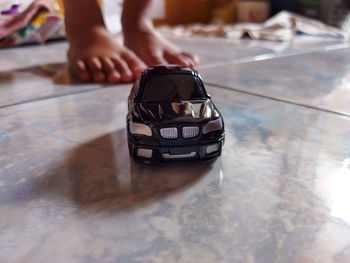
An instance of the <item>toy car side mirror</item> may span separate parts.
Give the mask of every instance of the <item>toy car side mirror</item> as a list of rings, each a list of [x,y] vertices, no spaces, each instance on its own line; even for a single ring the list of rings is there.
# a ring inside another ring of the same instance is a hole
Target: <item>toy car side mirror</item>
[[[207,93],[207,96],[210,100],[212,98],[211,95],[212,94]]]

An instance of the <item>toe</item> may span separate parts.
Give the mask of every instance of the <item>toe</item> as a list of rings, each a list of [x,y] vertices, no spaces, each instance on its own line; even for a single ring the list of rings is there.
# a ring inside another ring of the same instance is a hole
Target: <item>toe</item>
[[[134,79],[133,74],[130,69],[127,63],[120,57],[115,56],[110,59],[113,61],[115,67],[120,74],[120,78],[121,82],[130,82]]]
[[[91,80],[91,75],[87,68],[85,64],[82,60],[78,60],[70,64],[70,67],[73,74],[76,76],[82,81],[86,82]]]
[[[102,67],[102,64],[100,60],[96,57],[92,57],[88,59],[87,58],[86,62],[92,74],[93,78],[95,82],[102,82],[106,81],[106,77]]]
[[[185,62],[185,66],[192,67],[192,69],[195,65],[194,61],[190,58],[182,55],[180,55],[181,59]]]
[[[162,57],[164,56],[158,55],[153,55],[151,56],[150,57],[151,62],[152,60],[151,65],[154,66],[159,65],[163,65],[167,64],[167,61]]]
[[[167,61],[171,64],[180,64],[178,65],[193,67],[197,65],[199,60],[197,56],[186,52],[165,52],[164,56]]]
[[[181,56],[185,57],[191,61],[193,65],[191,66],[193,67],[198,65],[199,61],[199,57],[197,55],[186,52],[181,52]]]
[[[128,65],[133,74],[134,79],[135,78],[138,78],[143,70],[147,67],[145,63],[132,52],[130,51],[126,52],[124,52],[121,57]]]
[[[166,52],[164,56],[165,56],[165,58],[169,64],[176,64],[184,66],[192,66],[193,63],[192,62],[190,59],[184,56],[179,53],[174,53]]]
[[[113,62],[109,57],[103,57],[105,58],[101,58],[101,60],[102,66],[104,71],[107,75],[108,82],[113,83],[119,83],[121,79],[121,76],[119,72],[117,71]]]
[[[166,58],[165,60],[163,56],[160,52],[156,52],[158,53],[151,53],[146,56],[145,59],[146,64],[150,66],[154,66],[167,64]]]

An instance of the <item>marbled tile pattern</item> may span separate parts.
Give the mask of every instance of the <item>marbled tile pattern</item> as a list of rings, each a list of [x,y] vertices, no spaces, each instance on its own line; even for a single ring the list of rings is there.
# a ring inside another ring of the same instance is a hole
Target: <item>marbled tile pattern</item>
[[[44,46],[40,45],[31,45],[22,47],[10,48],[6,48],[0,49],[0,72],[5,72],[34,67],[47,64],[51,64],[66,63],[66,52],[68,48],[68,43],[64,42],[50,43]]]
[[[123,262],[236,262],[259,263],[285,262],[306,263],[350,263],[350,193],[350,118],[346,116],[347,74],[349,57],[340,46],[325,52],[324,42],[309,44],[300,42],[279,51],[277,45],[248,47],[240,46],[238,54],[227,50],[210,58],[213,39],[203,43],[190,39],[182,42],[182,46],[205,53],[202,74],[206,81],[219,85],[206,87],[225,118],[226,140],[223,155],[213,165],[163,165],[156,167],[139,165],[130,160],[126,142],[125,119],[130,84],[116,86],[73,83],[65,72],[63,61],[35,58],[36,50],[29,57],[30,63],[14,58],[18,68],[1,75],[0,94],[0,263],[34,262]],[[298,84],[293,90],[289,84],[291,69]],[[259,54],[266,54],[268,58],[263,61],[248,62]],[[336,96],[326,88],[331,84],[338,83]],[[308,107],[317,97],[320,103],[314,108]],[[49,52],[54,47],[40,47],[40,52]],[[29,49],[38,47],[25,47],[19,51],[30,54]],[[257,78],[261,84],[259,91],[253,79]],[[232,63],[224,68],[215,65]],[[235,91],[229,88],[236,88],[250,94]],[[330,108],[331,102],[339,108]],[[329,109],[345,114],[332,113]],[[318,46],[321,52],[314,52]],[[272,51],[276,58],[269,56]],[[328,45],[336,44],[329,40]],[[217,45],[226,46],[219,41]]]
[[[16,71],[4,73],[0,73],[0,107],[5,107],[17,104],[59,96],[62,96],[68,94],[83,92],[96,89],[100,89],[102,87],[108,87],[111,85],[103,85],[91,83],[82,85],[82,84],[76,82],[70,75],[64,64],[53,64],[38,66]]]
[[[274,42],[262,40],[240,39],[236,40],[232,39],[209,37],[205,37],[195,36],[191,38],[180,38],[168,35],[168,38],[184,49],[196,53],[200,56],[201,62],[198,68],[201,69],[216,67],[229,64],[238,64],[244,62],[260,60],[265,60],[277,57],[291,56],[293,55],[333,49],[340,49],[350,47],[350,41],[334,38],[323,38],[307,36],[299,36],[290,42]]]
[[[223,156],[211,166],[192,165],[151,167],[130,162],[127,150],[125,128],[126,100],[129,87],[112,88],[0,109],[0,131],[0,260],[6,262],[255,262],[348,262],[350,239],[350,216],[347,209],[349,178],[350,148],[347,139],[350,129],[350,123],[347,118],[211,87],[208,88],[225,117],[227,136]]]
[[[200,72],[207,83],[212,83],[226,87],[252,93],[296,103],[324,109],[350,115],[350,48],[326,51],[283,57],[259,61],[227,65],[210,69],[205,69]]]
[[[66,63],[66,54],[68,47],[67,42],[52,42],[45,46],[37,46],[33,45],[9,49],[0,49],[0,107],[41,99],[88,91],[98,89],[100,85],[91,84],[87,85],[82,85],[70,77]],[[255,65],[257,60],[269,61],[275,58],[292,56],[296,54],[302,54],[316,50],[320,51],[330,49],[338,50],[350,45],[350,43],[337,39],[317,38],[313,38],[301,36],[289,43],[276,43],[265,41],[254,41],[249,39],[235,40],[230,40],[218,38],[206,38],[202,37],[184,38],[169,36],[170,40],[178,45],[185,50],[198,54],[201,61],[198,67],[201,70],[214,68],[214,75],[220,76],[220,79],[214,79],[220,83],[224,83],[225,77],[215,73],[217,69],[224,65],[234,65],[251,62]],[[276,67],[285,66],[286,63],[283,61]],[[238,79],[234,73],[227,73],[234,76],[234,80]],[[341,77],[342,71],[335,75]],[[116,38],[121,41],[119,34]],[[208,79],[212,80],[210,74]],[[226,72],[225,68],[222,72]]]

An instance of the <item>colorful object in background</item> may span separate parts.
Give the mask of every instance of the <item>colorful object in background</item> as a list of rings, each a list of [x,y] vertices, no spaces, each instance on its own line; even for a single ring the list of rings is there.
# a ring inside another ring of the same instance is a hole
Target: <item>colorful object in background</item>
[[[44,44],[48,39],[57,38],[61,38],[65,36],[64,23],[64,16],[63,12],[56,11],[55,7],[50,0],[36,0],[25,10],[21,13],[17,15],[13,14],[8,18],[4,19],[0,19],[0,48],[29,43],[37,43]]]
[[[13,33],[5,38],[0,40],[0,48],[29,43],[37,43],[44,44],[48,39],[53,37],[56,38],[64,37],[64,21],[63,14],[52,15],[46,12],[42,12],[29,24],[23,28]]]
[[[18,7],[21,5],[17,4],[13,4],[10,9],[2,11],[1,10],[1,15],[17,15],[18,13]]]
[[[322,37],[343,39],[347,39],[348,35],[340,29],[327,25],[319,21],[286,11],[283,11],[272,17],[263,23],[247,23],[226,25],[224,24],[220,24],[202,25],[196,24],[188,26],[178,26],[174,31],[169,27],[164,27],[160,28],[161,31],[168,34],[175,34],[179,36],[200,35],[208,35],[224,37],[231,39],[239,39],[247,36],[253,39],[263,39],[273,41],[292,41],[296,35],[301,34],[317,37]]]

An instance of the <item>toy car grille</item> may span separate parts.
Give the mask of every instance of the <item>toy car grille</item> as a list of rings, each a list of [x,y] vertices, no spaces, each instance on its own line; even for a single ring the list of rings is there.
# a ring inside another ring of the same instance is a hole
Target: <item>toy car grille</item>
[[[160,129],[160,133],[163,138],[170,139],[176,139],[178,137],[178,133],[177,128],[173,127],[175,128],[162,128]]]
[[[182,130],[182,134],[183,138],[192,138],[197,136],[199,132],[199,127],[195,126],[191,127],[183,127]]]

